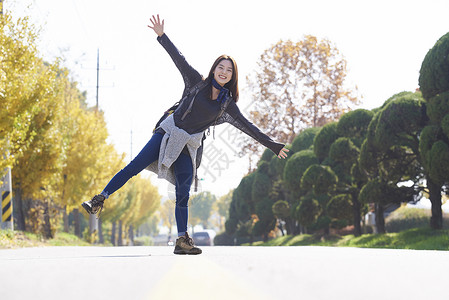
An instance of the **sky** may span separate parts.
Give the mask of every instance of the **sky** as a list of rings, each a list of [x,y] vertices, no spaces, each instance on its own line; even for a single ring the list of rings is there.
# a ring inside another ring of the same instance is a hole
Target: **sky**
[[[322,0],[308,1],[280,0],[272,1],[230,0],[226,1],[138,0],[119,1],[109,0],[4,0],[4,9],[16,16],[31,16],[31,21],[41,28],[39,48],[43,57],[50,61],[61,58],[80,88],[87,91],[89,106],[96,103],[96,80],[97,50],[99,54],[99,108],[104,111],[110,137],[109,142],[113,143],[119,153],[127,153],[127,162],[138,153],[151,137],[153,127],[164,111],[180,98],[183,88],[182,78],[170,58],[156,40],[156,34],[147,27],[151,15],[158,14],[165,20],[165,32],[184,55],[190,64],[205,76],[216,57],[222,54],[232,55],[238,63],[241,92],[239,106],[244,113],[250,111],[253,101],[247,89],[245,77],[255,71],[259,57],[263,51],[282,39],[296,41],[309,34],[330,40],[344,56],[348,65],[348,84],[357,86],[362,103],[359,108],[371,109],[379,106],[392,95],[402,91],[414,91],[418,86],[419,69],[427,52],[441,36],[449,31],[447,15],[449,1],[425,0],[351,1]],[[235,156],[239,150],[237,140],[242,136],[226,124],[217,127],[216,138],[208,137],[205,146],[206,154],[199,172],[201,191],[209,191],[219,197],[236,187],[248,169],[248,159]],[[152,176],[152,180],[163,196],[172,195],[173,188]]]

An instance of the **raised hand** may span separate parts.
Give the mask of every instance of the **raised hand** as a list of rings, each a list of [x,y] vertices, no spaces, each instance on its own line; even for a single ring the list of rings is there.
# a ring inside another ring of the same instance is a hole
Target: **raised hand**
[[[150,22],[151,22],[153,26],[148,25],[149,28],[153,29],[158,36],[162,36],[164,33],[164,20],[161,21],[159,15],[157,15],[157,19],[153,14],[152,18],[150,18]]]

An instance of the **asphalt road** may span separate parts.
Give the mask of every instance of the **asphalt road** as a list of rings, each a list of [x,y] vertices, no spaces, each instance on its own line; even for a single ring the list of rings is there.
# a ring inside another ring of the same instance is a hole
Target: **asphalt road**
[[[0,250],[0,299],[167,299],[333,299],[429,299],[436,297],[446,300],[448,296],[449,252],[441,251],[385,250],[322,247],[203,247],[203,254],[196,256],[176,256],[172,254],[173,247],[49,247]]]

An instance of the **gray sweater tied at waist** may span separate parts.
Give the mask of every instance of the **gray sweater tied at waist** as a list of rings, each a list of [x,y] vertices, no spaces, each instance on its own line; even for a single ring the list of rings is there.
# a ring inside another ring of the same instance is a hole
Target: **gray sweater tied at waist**
[[[197,151],[201,144],[204,132],[194,133],[196,134],[190,134],[175,125],[173,114],[165,119],[160,125],[160,126],[165,132],[161,142],[159,156],[158,160],[149,165],[146,169],[157,174],[158,178],[165,179],[175,185],[176,183],[173,164],[179,156],[184,148],[186,146],[192,161],[193,174],[192,179],[194,179],[196,175],[196,163]]]

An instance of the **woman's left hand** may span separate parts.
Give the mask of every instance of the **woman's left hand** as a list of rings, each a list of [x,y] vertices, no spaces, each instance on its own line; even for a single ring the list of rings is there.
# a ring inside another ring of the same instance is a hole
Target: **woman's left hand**
[[[289,152],[289,149],[288,149],[284,147],[279,153],[278,158],[280,158],[284,159],[288,156],[287,152]]]

